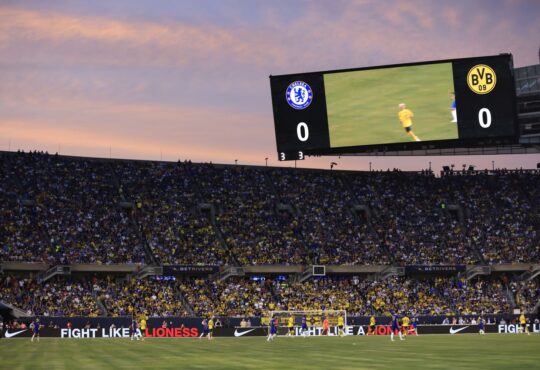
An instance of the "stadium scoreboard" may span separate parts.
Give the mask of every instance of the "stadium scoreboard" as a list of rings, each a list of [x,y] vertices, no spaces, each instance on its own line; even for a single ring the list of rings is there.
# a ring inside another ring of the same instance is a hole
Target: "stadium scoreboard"
[[[517,141],[517,126],[512,54],[384,66],[344,70],[270,76],[271,90],[278,156],[278,160],[301,160],[307,155],[341,154],[383,150],[407,150],[464,146],[468,147],[481,146],[489,142],[504,140],[512,143]]]

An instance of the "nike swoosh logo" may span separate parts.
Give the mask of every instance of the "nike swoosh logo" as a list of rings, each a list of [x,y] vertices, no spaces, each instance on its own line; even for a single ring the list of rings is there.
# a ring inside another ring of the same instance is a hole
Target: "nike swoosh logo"
[[[453,327],[450,328],[450,334],[454,334],[466,329],[467,328],[470,326],[466,326],[458,329],[453,329]]]
[[[26,328],[25,330],[17,331],[18,332],[9,333],[9,331],[7,331],[5,332],[5,336],[6,338],[10,338],[15,336],[21,333],[26,331]]]
[[[235,330],[234,335],[236,337],[240,337],[246,334],[255,330],[256,329],[252,329],[242,332],[238,332],[238,330]]]

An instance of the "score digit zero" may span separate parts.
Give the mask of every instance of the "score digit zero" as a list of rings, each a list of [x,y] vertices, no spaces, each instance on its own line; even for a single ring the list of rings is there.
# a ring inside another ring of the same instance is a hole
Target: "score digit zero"
[[[297,136],[300,141],[304,142],[308,140],[309,136],[309,132],[308,125],[304,122],[300,122],[297,126]]]
[[[489,109],[484,107],[479,110],[478,115],[478,121],[481,127],[484,128],[489,128],[491,125],[492,120],[491,117],[491,113]]]

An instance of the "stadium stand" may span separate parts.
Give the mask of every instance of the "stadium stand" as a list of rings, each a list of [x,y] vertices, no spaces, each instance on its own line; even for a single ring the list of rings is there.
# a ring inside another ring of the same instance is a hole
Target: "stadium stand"
[[[538,203],[540,183],[538,174],[522,173],[502,173],[496,176],[467,175],[435,177],[401,172],[366,173],[341,176],[323,171],[262,170],[257,168],[170,163],[123,161],[109,162],[36,154],[20,154],[2,158],[3,195],[3,249],[11,248],[4,258],[38,260],[43,253],[64,263],[132,263],[145,261],[144,244],[148,243],[154,257],[162,264],[231,264],[230,255],[241,265],[274,264],[387,264],[394,260],[403,264],[457,264],[530,262],[539,260],[538,221],[533,206]],[[30,254],[16,249],[22,239],[34,249]],[[361,218],[354,211],[354,206],[364,206],[370,216]],[[200,204],[210,204],[214,214],[204,216]],[[451,210],[450,205],[463,213],[459,216]],[[219,241],[219,234],[223,234],[225,245]],[[276,211],[280,203],[285,211]],[[38,223],[38,229],[27,226]]]
[[[231,278],[226,281],[212,280],[201,278],[196,278],[192,279],[186,279],[179,282],[179,287],[181,291],[193,307],[198,316],[206,316],[210,315],[236,317],[256,316],[260,316],[266,311],[273,308],[275,304],[270,285],[271,280],[266,280],[261,282],[243,278]]]
[[[79,280],[72,280],[60,278],[50,280],[43,284],[39,284],[36,280],[29,278],[19,278],[9,275],[0,280],[0,300],[18,307],[22,309],[32,316],[36,315],[43,316],[81,316],[96,317],[105,313],[99,309],[96,298],[96,286],[83,279]]]
[[[123,200],[134,206],[138,225],[143,231],[145,240],[149,244],[152,253],[161,264],[196,264],[219,265],[228,263],[229,259],[228,254],[219,241],[209,219],[204,217],[197,205],[202,201],[198,195],[198,177],[194,173],[194,166],[189,163],[179,164],[144,162],[126,162],[115,163],[115,172],[120,180],[120,192],[123,196]]]
[[[540,228],[540,173],[536,171],[449,171],[436,178],[432,173],[376,172],[367,173],[232,166],[206,164],[111,160],[66,157],[41,153],[0,153],[0,267],[0,300],[33,315],[92,316],[100,315],[123,316],[144,312],[148,317],[207,315],[238,317],[260,316],[273,309],[346,309],[352,316],[381,315],[408,310],[415,315],[472,315],[510,313],[514,307],[533,311],[539,302]],[[71,265],[74,272],[72,277],[37,278],[35,273],[59,265]],[[462,267],[447,272],[423,274],[406,268],[421,265]],[[172,279],[158,280],[146,266],[175,266]],[[335,267],[326,278],[312,277],[308,267],[314,263]],[[213,273],[194,276],[182,267],[214,266]],[[242,267],[240,276],[223,276],[226,266]]]
[[[346,190],[338,177],[324,171],[311,171],[301,172],[288,169],[275,169],[269,173],[282,202],[293,206],[298,211],[298,223],[301,231],[300,235],[308,248],[316,257],[316,262],[323,264],[389,264],[389,258],[382,250],[378,248],[377,241],[371,233],[367,223],[354,217],[352,196]]]
[[[112,175],[110,165],[104,162],[75,159],[36,153],[10,157],[10,169],[4,172],[4,177],[9,176],[16,187],[13,192],[21,196],[14,200],[20,210],[16,213],[6,209],[8,220],[3,228],[10,227],[3,234],[7,240],[3,245],[7,259],[11,259],[13,249],[16,255],[23,253],[34,254],[33,260],[44,260],[52,258],[61,264],[78,263],[96,263],[100,264],[123,263],[134,263],[144,261],[144,250],[131,221],[130,213],[119,207],[118,198],[118,189],[111,181]],[[24,235],[16,235],[24,231],[13,226],[14,223],[30,229]],[[38,239],[37,243],[21,243],[22,238]],[[17,213],[23,215],[23,219],[15,219]],[[25,251],[19,248],[33,248]],[[31,207],[22,211],[21,207]]]
[[[527,312],[532,312],[535,307],[540,301],[540,282],[537,278],[536,280],[519,281],[514,281],[510,283],[510,286],[514,295],[515,295],[515,300],[517,307],[523,309]]]
[[[105,288],[100,292],[100,296],[109,314],[113,316],[126,316],[139,315],[143,314],[149,317],[178,316],[188,316],[181,301],[176,298],[176,289],[173,282],[150,279],[138,280],[134,279],[117,283],[109,279]]]
[[[396,261],[403,264],[473,264],[478,262],[478,258],[474,251],[469,248],[463,225],[446,209],[447,195],[451,190],[445,179],[438,179],[430,175],[422,175],[399,172],[385,172],[369,174],[360,174],[349,176],[353,190],[359,202],[371,208],[376,231]]]
[[[19,186],[15,181],[17,177],[13,168],[8,162],[8,157],[4,156],[0,156],[0,200],[1,204],[0,213],[0,261],[4,261],[9,260],[13,261],[30,262],[48,260],[55,257],[53,251],[49,249],[47,241],[42,228],[38,221],[44,217],[43,211],[35,202],[29,201],[22,192],[22,186]]]
[[[265,173],[259,169],[250,169],[239,167],[219,167],[207,165],[197,167],[198,182],[203,198],[214,206],[217,212],[216,221],[227,245],[241,265],[260,264],[309,264],[308,254],[298,235],[298,221],[293,219],[288,212],[278,212],[276,198],[266,177]]]
[[[148,279],[116,282],[111,276],[77,280],[57,278],[40,285],[34,280],[8,276],[0,282],[0,299],[17,306],[31,314],[47,316],[96,316],[100,314],[107,314],[113,317],[143,314],[149,317],[188,317],[190,311],[176,295],[180,292],[198,316],[217,316],[240,317],[261,316],[269,310],[346,310],[350,316],[388,315],[392,312],[407,312],[411,315],[457,316],[464,315],[499,314],[508,312],[512,305],[500,280],[477,279],[470,281],[461,278],[393,278],[386,280],[361,280],[339,276],[312,279],[302,283],[295,281],[268,278],[255,281],[249,278],[232,278],[225,281],[213,280],[206,278],[189,278],[167,281]],[[537,303],[539,296],[539,286],[537,281],[511,285],[515,289],[516,299],[527,310],[532,311],[532,302]]]

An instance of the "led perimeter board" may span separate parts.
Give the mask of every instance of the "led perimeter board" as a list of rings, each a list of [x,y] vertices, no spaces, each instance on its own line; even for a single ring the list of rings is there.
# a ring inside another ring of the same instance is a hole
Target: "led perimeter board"
[[[509,144],[517,142],[517,126],[512,54],[501,55],[344,70],[270,76],[271,89],[278,156],[279,160],[291,160],[304,159],[305,155],[339,154],[393,150],[408,150],[429,148],[474,147],[497,143]]]

